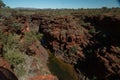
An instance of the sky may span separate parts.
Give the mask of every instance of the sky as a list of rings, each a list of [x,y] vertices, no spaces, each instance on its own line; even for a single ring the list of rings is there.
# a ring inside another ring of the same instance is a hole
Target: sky
[[[117,2],[120,0],[2,0],[6,5],[11,7],[12,8],[20,7],[31,8],[42,8],[40,9],[47,8],[54,8],[52,9],[61,8],[96,8],[107,7],[111,7],[109,8],[114,7],[120,7],[120,4]]]

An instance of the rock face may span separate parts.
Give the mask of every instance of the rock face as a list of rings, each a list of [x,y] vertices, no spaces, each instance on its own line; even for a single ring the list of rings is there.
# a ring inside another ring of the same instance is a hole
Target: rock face
[[[112,39],[114,36],[115,39],[120,40],[120,36],[119,38],[120,34],[119,35],[120,31],[119,28],[120,30],[119,24],[120,26],[120,19],[116,17],[114,17],[111,15],[102,15],[100,16],[96,16],[86,17],[86,21],[87,21],[91,22],[94,26],[95,25],[97,26],[95,28],[103,30],[101,31],[106,31],[104,32],[109,33],[107,34],[111,36]]]
[[[88,55],[86,55],[86,59],[84,61],[82,60],[78,60],[77,64],[76,66],[75,64],[76,68],[80,69],[80,71],[82,71],[86,73],[88,75],[86,76],[92,77],[90,76],[94,75],[98,77],[98,79],[103,79],[107,80],[111,79],[115,80],[113,79],[119,79],[120,75],[119,76],[120,72],[119,74],[120,70],[120,60],[119,56],[120,58],[120,53],[118,48],[114,46],[111,46],[109,51],[106,49],[109,47],[101,47],[101,49],[93,49],[92,52],[84,52]],[[85,49],[86,50],[89,48]],[[116,53],[117,52],[119,53]]]
[[[85,20],[86,22],[90,22],[90,25],[86,26],[89,28],[83,28],[78,22],[73,19],[73,17],[67,17],[55,18],[51,20],[48,20],[44,19],[40,21],[39,32],[43,33],[44,35],[44,37],[42,41],[43,45],[47,45],[48,48],[52,51],[53,51],[56,56],[62,56],[62,59],[66,62],[74,64],[75,67],[78,72],[82,72],[87,76],[90,78],[94,77],[93,74],[101,80],[102,79],[108,80],[111,79],[119,79],[120,65],[120,57],[119,38],[120,35],[117,33],[120,33],[119,28],[120,23],[119,19],[111,17],[112,16],[100,16],[96,17],[92,16],[94,17],[86,17]],[[90,29],[95,29],[94,34],[93,31],[91,35],[90,30]]]
[[[3,57],[0,57],[0,66],[6,68],[6,69],[11,70],[11,67],[9,63],[8,64],[8,60],[7,62]]]
[[[104,80],[114,79],[112,80],[116,79],[119,79],[120,77],[119,73],[120,71],[120,50],[119,37],[120,35],[117,33],[120,33],[119,28],[120,23],[119,19],[115,18],[116,17],[106,16],[95,16],[87,18],[86,19],[85,21],[91,22],[91,25],[93,25],[96,31],[93,35],[92,33],[92,38],[90,39],[90,43],[86,46],[88,47],[84,47],[83,51],[86,57],[87,58],[84,61],[80,60],[78,60],[77,68],[78,67],[81,71],[82,69],[84,73],[85,71],[88,76],[92,75],[91,74],[96,76],[101,80],[106,79]]]
[[[0,58],[0,80],[18,80],[14,73],[12,71],[10,65],[6,60],[1,57]]]
[[[45,76],[36,76],[29,79],[30,80],[58,80],[55,76],[51,75],[47,75]]]
[[[77,59],[74,58],[77,58],[79,55],[79,57],[84,58],[84,56],[82,52],[82,48],[79,46],[86,46],[89,42],[89,40],[88,40],[91,36],[89,35],[87,31],[78,24],[76,23],[78,22],[74,21],[72,17],[57,17],[59,18],[55,18],[51,20],[42,20],[39,27],[39,32],[44,33],[45,37],[44,35],[43,41],[46,42],[47,45],[50,50],[54,52],[57,56],[59,55],[65,58],[66,59],[65,61],[69,63],[75,63]],[[70,60],[68,55],[73,55]],[[76,55],[78,56],[75,56]]]
[[[49,55],[48,57],[48,53],[46,49],[42,46],[41,46],[39,41],[37,41],[35,42],[29,46],[28,47],[28,48],[26,52],[27,55],[25,57],[25,62],[24,67],[25,65],[26,72],[25,76],[21,77],[20,80],[24,80],[22,79],[29,80],[58,80],[56,79],[58,78],[51,74],[51,73],[48,67],[47,68],[47,63],[49,62],[47,62]]]
[[[28,46],[28,49],[26,53],[28,53],[28,55],[31,55],[29,54],[34,55],[40,58],[42,62],[43,61],[46,61],[43,63],[47,63],[48,57],[48,52],[42,47],[44,46],[41,46],[39,41],[37,41],[32,44],[33,45]]]

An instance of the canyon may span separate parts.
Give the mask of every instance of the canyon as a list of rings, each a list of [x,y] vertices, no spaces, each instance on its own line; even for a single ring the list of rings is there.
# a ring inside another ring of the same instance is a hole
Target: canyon
[[[120,76],[120,17],[118,16],[114,16],[110,14],[88,15],[87,12],[82,13],[82,10],[80,14],[79,10],[73,11],[66,11],[69,13],[64,14],[63,15],[62,10],[57,12],[58,11],[51,10],[50,14],[46,14],[42,13],[42,11],[38,13],[30,14],[19,14],[11,11],[10,17],[0,15],[0,24],[1,34],[5,37],[11,34],[15,34],[14,36],[16,40],[15,39],[16,42],[18,38],[18,43],[19,43],[23,46],[19,48],[20,52],[26,54],[24,55],[25,59],[25,64],[23,64],[23,66],[27,72],[25,76],[19,78],[17,74],[16,76],[15,66],[11,65],[9,62],[4,59],[5,50],[4,47],[7,47],[1,43],[0,44],[0,61],[2,68],[8,69],[10,71],[5,73],[11,76],[5,76],[8,78],[4,79],[4,76],[2,80],[6,80],[10,78],[10,80],[18,80],[17,77],[21,80],[24,78],[26,80],[80,80],[119,80]],[[60,74],[54,69],[50,67],[54,67],[57,66],[59,67],[57,69],[62,71],[67,75],[65,76],[59,76]],[[0,68],[0,76],[4,75],[5,70]],[[64,71],[65,68],[68,71]],[[37,36],[37,41],[35,36]],[[15,49],[19,49],[18,48],[15,47]],[[42,38],[38,38],[41,37],[42,35]]]

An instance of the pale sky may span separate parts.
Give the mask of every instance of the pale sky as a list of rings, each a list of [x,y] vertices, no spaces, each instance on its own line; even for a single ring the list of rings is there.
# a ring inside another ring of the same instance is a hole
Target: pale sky
[[[118,1],[119,0],[3,0],[4,3],[9,6],[13,8],[18,7],[34,8],[100,8],[104,6],[105,7],[120,7]]]

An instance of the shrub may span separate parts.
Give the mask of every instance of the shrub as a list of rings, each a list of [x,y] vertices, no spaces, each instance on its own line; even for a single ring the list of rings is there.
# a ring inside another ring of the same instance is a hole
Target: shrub
[[[34,35],[37,35],[33,32],[26,32],[24,38],[25,42],[24,40],[24,43],[26,47],[31,45],[31,44],[37,40],[36,36]]]
[[[5,52],[6,51],[19,48],[20,46],[19,39],[18,35],[14,34],[10,34],[7,36],[6,37],[4,42],[3,40],[4,48]],[[4,40],[4,36],[3,39]]]
[[[22,76],[26,75],[26,72],[24,64],[25,65],[25,63],[23,64],[21,64],[16,67],[15,66],[15,71],[18,77],[22,77]]]
[[[25,44],[24,42],[25,46],[30,46],[30,45],[38,40],[42,39],[43,35],[44,34],[35,34],[37,33],[30,31],[32,32],[29,32],[25,33],[25,38],[24,36],[25,42],[24,40]]]
[[[73,48],[72,46],[70,50],[71,52],[72,53],[76,53],[78,49],[78,47],[77,46],[73,46]]]
[[[0,22],[3,22],[3,20],[0,16]]]
[[[4,44],[4,56],[7,61],[8,59],[8,62],[12,65],[13,65],[15,71],[18,77],[20,77],[24,75],[25,73],[25,69],[23,65],[24,63],[25,65],[25,56],[22,52],[21,53],[19,49],[23,46],[19,43],[19,36],[16,34],[9,34],[9,35],[5,37],[5,35],[4,37],[1,31],[0,33],[0,41],[1,39],[3,46]]]
[[[41,33],[37,34],[36,33],[36,37],[39,41],[40,40],[43,38],[43,34],[39,34]]]
[[[20,77],[24,75],[25,73],[25,69],[23,65],[25,64],[25,55],[21,53],[18,49],[14,49],[12,50],[8,50],[7,53],[4,54],[5,59],[9,61],[8,62],[14,67],[14,70],[18,77]]]
[[[11,25],[12,28],[16,30],[20,30],[22,25],[22,24],[17,22],[13,22]]]
[[[7,42],[7,36],[3,34],[1,30],[0,31],[0,44],[3,44]]]
[[[89,30],[90,35],[91,34],[94,34],[95,33],[95,29],[93,28]]]
[[[24,62],[24,56],[18,49],[14,49],[12,50],[8,50],[7,53],[4,54],[4,57],[14,66],[18,66],[16,65],[20,64]]]
[[[0,16],[3,17],[7,18],[7,19],[12,17],[11,14],[10,9],[0,9]]]
[[[82,24],[80,25],[86,28],[91,25],[90,24],[89,22],[87,23],[83,21],[82,20],[80,24]]]
[[[0,1],[0,8],[2,8],[6,6],[4,2],[1,0]]]
[[[94,77],[90,80],[98,80],[96,76],[92,76]]]

